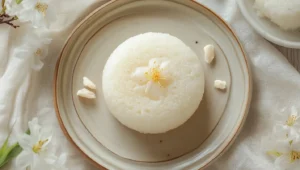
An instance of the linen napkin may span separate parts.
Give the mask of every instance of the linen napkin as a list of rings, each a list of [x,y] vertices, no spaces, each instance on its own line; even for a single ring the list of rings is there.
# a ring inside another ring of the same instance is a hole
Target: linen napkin
[[[91,11],[107,1],[100,0],[54,0],[57,7],[58,20],[50,28],[50,35],[53,39],[49,49],[49,54],[45,60],[43,69],[39,72],[34,71],[28,67],[28,63],[23,60],[13,56],[14,48],[17,44],[18,35],[22,35],[23,28],[15,29],[5,25],[0,25],[0,139],[0,144],[4,141],[14,123],[16,122],[14,134],[27,128],[27,122],[34,116],[39,115],[43,124],[51,124],[55,129],[57,149],[68,154],[67,167],[72,170],[92,170],[96,169],[86,160],[79,153],[67,140],[62,133],[57,122],[53,105],[52,84],[55,64],[64,43],[72,28]],[[226,20],[233,28],[241,41],[249,58],[252,70],[253,78],[253,98],[249,114],[243,129],[234,143],[227,152],[207,168],[210,170],[271,170],[275,169],[272,161],[268,159],[261,150],[260,145],[261,138],[270,133],[275,122],[279,117],[279,113],[282,108],[289,108],[294,105],[300,109],[299,97],[300,87],[300,78],[298,73],[288,62],[284,56],[280,53],[268,42],[256,33],[246,21],[241,14],[235,0],[197,0],[213,10]],[[4,168],[8,170],[15,170],[14,163]]]

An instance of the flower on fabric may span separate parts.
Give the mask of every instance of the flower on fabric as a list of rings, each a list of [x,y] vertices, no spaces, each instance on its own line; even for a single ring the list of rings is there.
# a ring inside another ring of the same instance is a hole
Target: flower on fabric
[[[299,135],[300,129],[300,121],[298,113],[296,108],[293,106],[291,109],[290,114],[288,115],[281,115],[281,120],[278,122],[276,124],[273,131],[275,132],[273,133],[279,134],[286,137],[291,140],[294,138],[298,137],[300,134]]]
[[[29,129],[30,131],[30,135],[26,134],[22,134],[17,136],[17,141],[18,139],[19,144],[23,149],[23,150],[20,155],[16,158],[16,162],[18,169],[25,169],[29,166],[31,170],[38,170],[43,169],[51,162],[55,159],[55,155],[48,148],[52,138],[52,130],[47,128],[43,128],[38,124],[38,120],[39,119],[35,118],[33,120],[28,123]]]
[[[267,154],[275,159],[275,164],[279,169],[284,170],[284,169],[289,170],[293,170],[299,168],[300,164],[300,125],[299,121],[300,121],[298,113],[296,108],[292,107],[288,115],[284,113],[280,115],[280,119],[273,128],[273,132],[268,136],[262,139],[262,148]]]
[[[300,138],[295,138],[294,140],[284,139],[280,139],[272,137],[270,137],[263,140],[263,146],[266,150],[267,154],[272,157],[275,158],[275,166],[281,169],[298,169],[296,168],[300,166]]]
[[[37,71],[41,69],[42,68],[44,64],[42,61],[48,54],[48,45],[50,44],[51,40],[50,38],[44,37],[39,35],[39,34],[30,33],[26,35],[25,36],[21,41],[21,43],[22,45],[16,48],[15,51],[16,52],[15,56],[21,59],[26,60],[29,62],[31,68]]]
[[[55,7],[50,4],[50,0],[23,0],[20,4],[16,4],[14,1],[16,0],[8,0],[10,1],[7,6],[8,10],[8,14],[18,16],[18,17],[21,22],[25,22],[30,21],[32,22],[33,27],[37,28],[44,27],[49,27],[50,23],[54,21],[55,21],[56,17],[55,10],[54,12]]]
[[[158,98],[165,93],[165,88],[167,85],[167,81],[171,79],[166,75],[166,69],[169,63],[169,61],[165,61],[160,59],[154,58],[149,61],[148,66],[136,68],[132,75],[133,80],[134,80],[144,88],[145,93],[151,97],[154,98]]]
[[[20,16],[20,13],[22,10],[23,9],[22,6],[16,3],[16,0],[6,0],[5,2],[6,14],[10,15],[11,16]]]

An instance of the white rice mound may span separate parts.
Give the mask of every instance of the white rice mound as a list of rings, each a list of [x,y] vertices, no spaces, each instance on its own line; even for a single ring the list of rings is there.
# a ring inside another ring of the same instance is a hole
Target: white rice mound
[[[299,28],[300,28],[300,19],[299,21],[300,15],[300,0],[255,0],[254,8],[257,9],[258,15],[260,16],[269,18],[270,20],[285,30],[295,30]]]
[[[113,115],[118,120],[124,125],[139,132],[152,134],[163,133],[178,127],[187,121],[194,113],[198,107],[202,99],[204,91],[204,73],[198,56],[186,45],[179,39],[168,34],[160,33],[154,33],[150,32],[131,37],[117,47],[108,59],[103,71],[102,83],[104,98],[108,108]],[[154,58],[164,59],[170,61],[166,70],[168,77],[173,80],[165,87],[166,94],[155,100],[148,97],[143,91],[139,92],[134,89],[140,86],[136,81],[132,80],[131,74],[139,67],[147,66],[149,61]]]

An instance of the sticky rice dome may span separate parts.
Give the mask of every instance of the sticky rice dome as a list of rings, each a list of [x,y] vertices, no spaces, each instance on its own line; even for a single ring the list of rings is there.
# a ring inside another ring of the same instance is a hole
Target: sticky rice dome
[[[257,10],[259,16],[266,17],[270,19],[273,22],[285,30],[295,30],[300,28],[300,19],[299,21],[300,15],[300,1],[298,0],[255,0],[254,6]]]
[[[113,115],[118,120],[124,125],[132,129],[142,133],[148,133],[153,134],[166,132],[181,125],[191,117],[198,107],[202,99],[204,91],[204,73],[199,59],[195,53],[190,48],[177,38],[168,34],[160,33],[152,33],[150,32],[131,37],[117,47],[108,59],[103,71],[102,81],[104,98],[108,108]],[[158,98],[154,99],[145,93],[146,83],[142,84],[134,79],[132,75],[138,67],[147,67],[149,62],[154,59],[168,61],[168,65],[164,70],[164,76],[169,81],[161,87],[163,91]]]

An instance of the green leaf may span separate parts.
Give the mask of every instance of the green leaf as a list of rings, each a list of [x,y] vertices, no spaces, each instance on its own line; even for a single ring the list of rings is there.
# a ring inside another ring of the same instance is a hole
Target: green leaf
[[[8,147],[8,142],[10,135],[11,134],[9,134],[3,145],[0,150],[0,168],[2,167],[11,160],[19,155],[22,151],[23,150],[21,146],[17,143],[13,144],[13,145]],[[30,130],[28,129],[25,133],[29,135],[30,135]]]
[[[7,155],[5,160],[1,163],[0,164],[0,168],[10,161],[14,158],[18,156],[23,150],[19,144],[17,143],[15,144],[14,145],[9,148],[11,148],[9,153]]]
[[[4,143],[1,148],[0,151],[0,165],[4,162],[6,158],[8,153],[9,153],[8,141],[10,136],[10,134],[9,134],[5,141],[4,142]]]
[[[25,133],[29,135],[31,134],[30,129],[28,129]]]
[[[16,0],[16,3],[19,4],[24,0]]]
[[[3,154],[4,154],[5,150],[7,150],[8,145],[9,135],[4,142],[4,143],[1,148],[0,151],[0,161]]]

